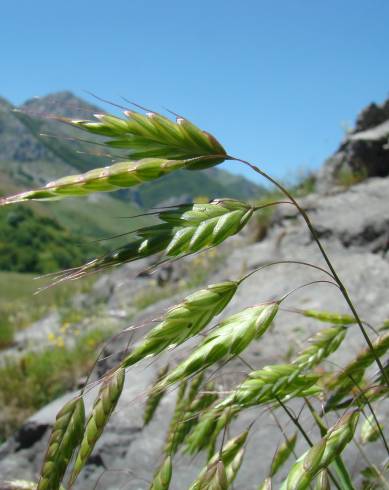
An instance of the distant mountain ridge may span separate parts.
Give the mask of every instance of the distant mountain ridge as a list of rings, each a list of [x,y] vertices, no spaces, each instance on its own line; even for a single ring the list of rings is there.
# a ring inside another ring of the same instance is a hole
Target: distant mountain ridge
[[[92,139],[73,128],[50,119],[50,115],[54,115],[84,119],[91,119],[95,113],[106,112],[96,106],[90,104],[67,91],[29,100],[19,107],[20,112],[12,112],[12,105],[0,97],[0,171],[5,172],[18,187],[26,187],[43,183],[53,178],[71,173],[78,173],[107,164],[108,157],[104,154],[105,148],[73,140],[79,138]],[[233,175],[219,169],[212,169],[202,172],[181,172],[159,181],[151,182],[134,190],[118,193],[118,198],[127,201],[135,201],[138,205],[146,207],[156,205],[173,197],[178,201],[183,197],[192,199],[198,196],[215,197],[250,198],[261,196],[262,188],[242,177]],[[51,136],[41,136],[45,133]]]

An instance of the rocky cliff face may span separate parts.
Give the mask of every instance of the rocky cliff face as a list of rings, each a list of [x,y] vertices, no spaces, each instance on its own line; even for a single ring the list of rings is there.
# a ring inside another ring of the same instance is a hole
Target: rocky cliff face
[[[357,119],[355,128],[349,132],[340,146],[336,153],[327,160],[318,175],[317,182],[319,191],[326,193],[330,192],[336,184],[348,175],[353,176],[362,180],[367,177],[383,177],[389,175],[389,149],[388,145],[389,135],[389,99],[380,105],[371,104],[362,111]]]
[[[380,325],[389,315],[387,296],[389,285],[389,208],[387,201],[389,194],[389,177],[370,179],[343,192],[332,196],[310,195],[302,203],[308,211],[339,274],[345,282],[361,316],[374,325]],[[174,389],[164,398],[155,418],[149,426],[143,429],[142,421],[145,393],[156,372],[168,358],[174,362],[186,355],[192,343],[171,352],[154,362],[148,361],[129,369],[124,394],[108,426],[74,489],[139,490],[149,488],[149,480],[159,462],[167,426],[175,398]],[[293,209],[285,206],[276,213],[271,230],[266,239],[259,243],[243,245],[242,240],[230,253],[223,267],[209,278],[209,283],[229,278],[233,279],[274,260],[303,260],[323,266],[323,261],[305,226]],[[41,463],[50,427],[58,410],[73,394],[67,394],[33,416],[0,450],[0,473],[3,478],[18,478],[35,479]],[[255,421],[248,445],[247,456],[236,483],[236,489],[255,490],[268,470],[275,447],[282,438],[269,414],[261,410],[249,410],[232,424],[231,433],[236,434]],[[297,286],[325,278],[321,273],[303,266],[284,264],[265,269],[255,274],[240,287],[225,316],[248,306],[279,297]],[[298,350],[302,341],[315,332],[317,325],[292,313],[284,311],[280,314],[271,333],[252,345],[244,359],[256,369],[285,360],[290,353]],[[347,312],[347,308],[337,288],[327,284],[319,284],[304,288],[289,298],[286,307],[300,307]],[[112,311],[118,303],[125,300],[131,303],[131,288],[137,282],[130,278],[128,269],[122,269],[102,277],[98,283],[99,291],[109,291],[106,301]],[[204,463],[203,455],[192,459],[179,453],[174,462],[173,490],[182,490],[188,487]],[[344,350],[331,358],[331,362],[342,364],[363,344],[358,328],[350,328]],[[150,307],[133,320],[132,324],[141,324],[147,319],[157,318],[171,302],[166,300]],[[358,452],[351,445],[346,456],[354,468],[363,463]],[[108,356],[121,351],[126,340],[116,339],[104,353]],[[95,374],[95,379],[105,370],[115,365],[117,358],[111,356],[106,359]],[[374,461],[382,455],[380,444],[368,446],[369,457]],[[247,367],[237,360],[230,364],[229,371],[236,373],[247,372]],[[383,404],[380,409],[385,420],[389,415],[389,407]],[[89,407],[94,394],[93,390],[86,396]],[[305,410],[300,416],[303,423],[309,418]],[[288,427],[288,423],[280,411],[280,420]],[[301,446],[297,448],[298,455],[305,449]],[[293,407],[298,411],[301,407],[297,404]]]

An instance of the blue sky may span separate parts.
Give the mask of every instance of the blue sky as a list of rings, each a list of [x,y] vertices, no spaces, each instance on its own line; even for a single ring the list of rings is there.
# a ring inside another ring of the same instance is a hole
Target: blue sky
[[[186,116],[218,137],[230,153],[257,162],[274,175],[291,180],[303,169],[316,168],[336,149],[347,125],[351,126],[359,110],[371,101],[382,102],[389,94],[389,2],[385,0],[239,0],[197,0],[192,2],[180,0],[107,0],[57,2],[42,0],[3,0],[1,4],[0,35],[0,94],[17,105],[30,97],[68,89],[91,100],[83,91],[89,90],[103,97],[119,101],[123,96],[160,111],[167,107]],[[231,170],[249,173],[234,164],[227,164]]]

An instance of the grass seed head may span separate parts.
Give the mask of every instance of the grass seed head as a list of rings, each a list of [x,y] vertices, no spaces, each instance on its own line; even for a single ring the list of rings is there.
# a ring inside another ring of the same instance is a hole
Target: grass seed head
[[[125,370],[120,368],[112,374],[108,375],[101,387],[86,425],[84,434],[69,481],[70,486],[74,483],[80,472],[85,465],[104,429],[111,415],[114,410],[119,399],[123,388],[125,376]]]
[[[215,463],[208,465],[205,471],[191,486],[188,490],[228,490],[229,484],[225,468],[223,462],[220,460]]]
[[[78,121],[66,120],[71,124],[88,132],[106,137],[105,144],[110,147],[122,149],[131,159],[136,159],[148,157],[154,157],[170,159],[198,159],[188,164],[189,169],[193,170],[211,167],[223,161],[226,154],[225,150],[213,136],[197,127],[186,119],[179,116],[175,122],[159,114],[151,112],[144,114],[131,110],[124,111],[125,119],[109,115],[100,114],[95,116],[98,121]]]
[[[58,489],[71,458],[74,451],[81,441],[83,433],[85,416],[83,398],[78,398],[70,401],[61,409],[57,415],[48,444],[46,455],[42,466],[40,478],[37,486],[37,490],[56,490]]]
[[[172,461],[170,456],[167,456],[161,466],[156,473],[156,474],[150,487],[150,490],[168,490],[169,488],[172,475]]]
[[[230,486],[231,486],[236,478],[242,464],[245,452],[245,448],[242,447],[235,456],[234,458],[229,465],[225,467],[228,484]]]
[[[251,342],[255,338],[262,335],[268,329],[278,310],[278,303],[272,303],[262,306],[250,307],[228,318],[220,323],[200,344],[187,359],[177,366],[165,379],[162,383],[163,386],[167,386],[175,382],[185,379],[190,376],[201,371],[206,368],[225,358],[231,358],[240,354]]]
[[[297,365],[302,369],[309,369],[318,364],[338,349],[345,337],[347,330],[344,326],[334,326],[329,328],[323,329],[310,339],[309,340],[310,346],[303,350],[293,362],[293,364]]]
[[[375,361],[375,357],[369,348],[364,348],[359,352],[355,358],[351,361],[340,371],[333,374],[327,383],[327,388],[330,389],[335,390],[329,398],[325,406],[325,410],[328,411],[335,409],[340,401],[354,389],[361,381],[367,368]],[[374,351],[377,357],[380,357],[388,351],[389,347],[389,332],[376,338],[373,342]]]
[[[159,213],[158,217],[163,223],[142,228],[136,231],[134,239],[122,247],[95,259],[82,266],[70,274],[69,278],[76,277],[120,265],[162,252],[165,257],[173,257],[193,253],[205,248],[216,246],[229,237],[239,232],[247,223],[253,213],[253,208],[244,202],[230,199],[216,200],[206,204],[199,204],[185,205]]]
[[[187,297],[179,304],[168,310],[162,322],[160,323],[149,332],[139,346],[134,349],[123,361],[123,366],[127,367],[132,365],[148,356],[158,354],[168,348],[179,345],[200,332],[209,322],[225,308],[232,298],[238,288],[238,283],[233,281],[228,281],[211,285],[192,294]]]
[[[365,445],[365,444],[376,441],[380,436],[380,431],[374,418],[372,414],[366,418],[361,427],[360,435],[360,439],[361,443]],[[381,430],[383,430],[383,426],[381,423],[380,426]]]
[[[263,369],[249,373],[248,378],[236,388],[227,398],[217,405],[217,408],[226,407],[232,405],[238,405],[245,407],[267,403],[274,401],[278,398],[286,400],[292,397],[304,397],[319,393],[322,390],[316,385],[319,375],[313,374],[301,374],[299,367],[292,364],[265,366]]]
[[[20,193],[0,200],[0,206],[32,200],[46,201],[57,200],[70,197],[79,197],[88,195],[95,192],[111,192],[124,188],[128,188],[158,178],[171,172],[185,167],[185,162],[155,158],[147,158],[137,161],[125,161],[119,162],[107,167],[94,169],[82,174],[73,175],[61,178],[47,183],[44,187]]]
[[[159,404],[166,391],[160,390],[154,390],[155,385],[163,379],[167,373],[169,369],[169,365],[168,364],[161,369],[160,369],[157,375],[153,385],[150,390],[147,398],[145,407],[144,416],[144,426],[148,425],[152,419]]]
[[[359,417],[359,412],[355,411],[347,414],[340,418],[336,424],[328,430],[327,434],[298,460],[293,466],[288,474],[286,486],[286,490],[306,490],[320,470],[326,469],[336,457],[340,455],[348,443],[352,440]]]
[[[273,477],[287,460],[293,451],[295,447],[297,439],[297,433],[286,440],[278,447],[276,452],[273,458],[270,471],[270,477]]]
[[[330,323],[338,325],[349,325],[357,323],[357,322],[354,316],[323,311],[319,311],[310,309],[304,310],[298,310],[302,315],[311,318],[315,319],[322,322]]]

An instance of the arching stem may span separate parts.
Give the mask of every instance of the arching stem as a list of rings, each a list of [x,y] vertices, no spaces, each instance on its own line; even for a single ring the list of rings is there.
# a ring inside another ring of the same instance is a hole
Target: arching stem
[[[255,165],[245,160],[230,156],[226,157],[229,160],[240,162],[250,167],[254,171],[266,179],[274,185],[293,203],[300,214],[303,218],[324,259],[332,274],[355,319],[368,346],[373,355],[386,383],[389,388],[389,378],[383,367],[381,362],[375,351],[372,343],[351,299],[345,286],[339,277],[330,260],[307,213],[299,204],[290,192],[281,184],[265,172]]]

